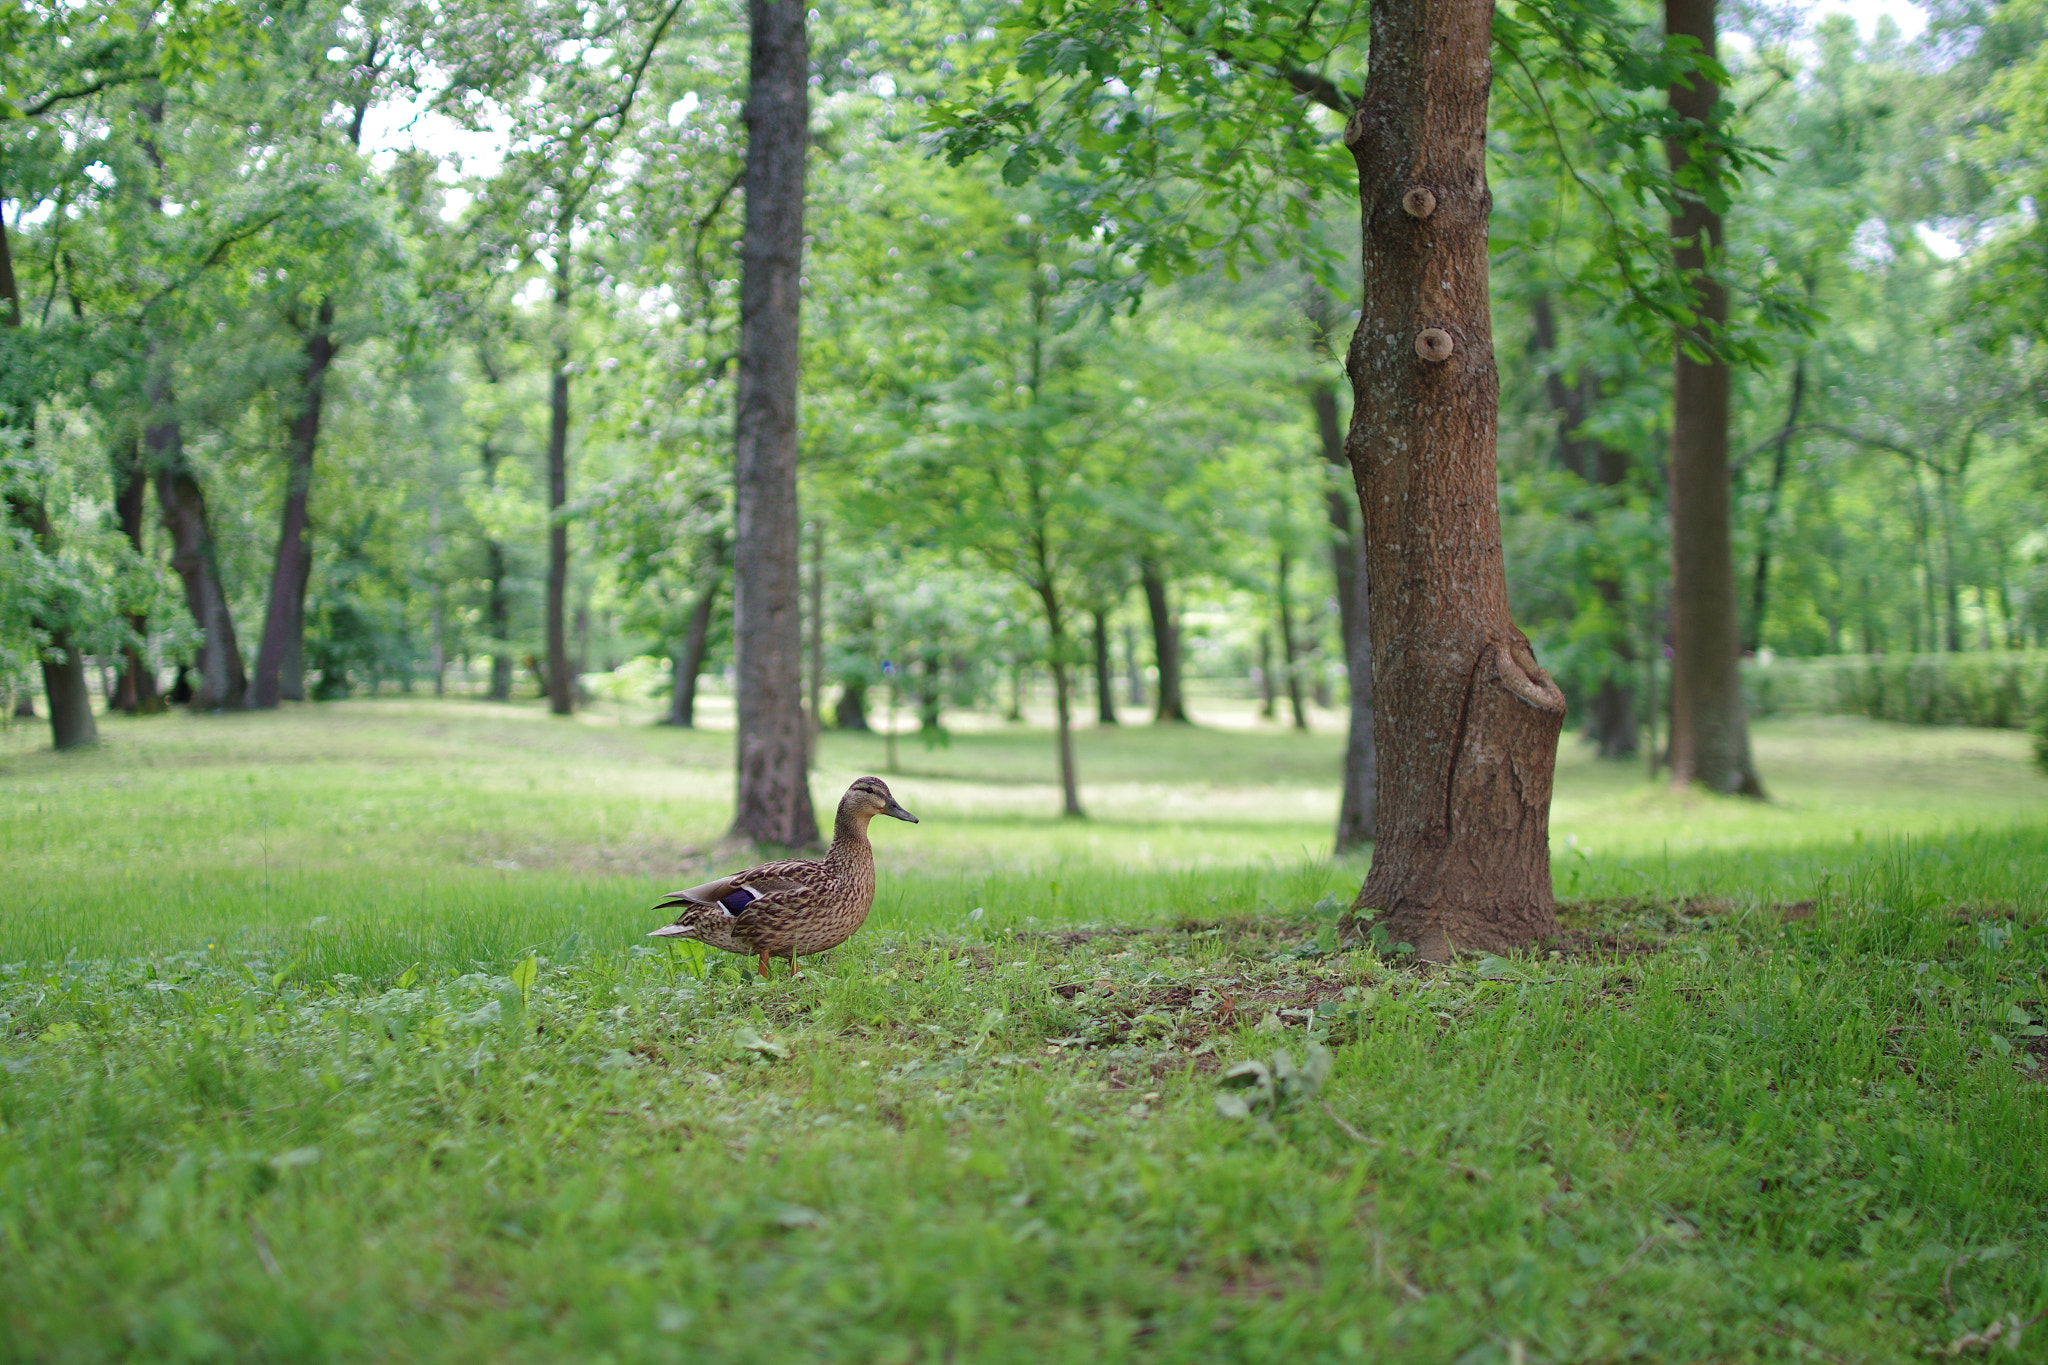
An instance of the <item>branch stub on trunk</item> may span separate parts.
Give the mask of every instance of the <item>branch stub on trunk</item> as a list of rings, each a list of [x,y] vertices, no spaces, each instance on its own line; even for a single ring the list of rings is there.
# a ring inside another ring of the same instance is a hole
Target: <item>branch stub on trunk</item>
[[[1403,197],[1401,203],[1403,210],[1412,217],[1418,219],[1426,219],[1433,213],[1437,203],[1436,197],[1430,188],[1418,186],[1409,190]]]
[[[1440,364],[1451,356],[1455,348],[1451,334],[1442,328],[1430,327],[1422,330],[1416,337],[1415,348],[1417,355],[1424,360]]]

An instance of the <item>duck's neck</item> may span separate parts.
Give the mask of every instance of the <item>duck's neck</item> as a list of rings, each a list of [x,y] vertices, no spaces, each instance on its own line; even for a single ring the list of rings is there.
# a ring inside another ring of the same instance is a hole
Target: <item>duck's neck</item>
[[[872,817],[871,813],[848,809],[842,806],[836,813],[833,840],[827,855],[828,859],[848,859],[871,858],[873,853],[866,833]]]

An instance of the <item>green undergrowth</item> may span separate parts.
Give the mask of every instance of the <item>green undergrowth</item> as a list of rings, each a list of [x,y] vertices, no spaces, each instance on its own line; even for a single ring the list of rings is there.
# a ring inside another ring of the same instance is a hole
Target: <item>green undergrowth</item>
[[[1814,758],[1772,808],[1639,792],[1615,770],[1563,769],[1556,865],[1562,932],[1526,954],[1418,968],[1385,942],[1341,943],[1338,916],[1363,867],[1313,856],[1309,748],[1299,737],[1190,735],[1206,784],[1167,734],[1114,735],[1095,753],[1106,815],[1080,826],[1028,814],[1035,789],[997,784],[1007,734],[966,777],[972,735],[896,785],[927,823],[880,830],[881,891],[867,929],[797,977],[645,939],[653,898],[716,862],[727,738],[577,726],[452,705],[114,726],[98,754],[17,757],[0,783],[0,1361],[99,1361],[1896,1361],[1937,1353],[2048,1360],[2048,1236],[2048,823],[1998,742],[1821,726],[1782,735]],[[827,745],[829,787],[873,756]]]
[[[1270,907],[1208,906],[1183,882],[1178,915],[1159,922],[998,923],[971,910],[947,928],[874,929],[796,978],[755,979],[739,959],[587,938],[485,959],[395,941],[381,955],[312,927],[270,943],[6,967],[0,977],[0,1349],[13,1360],[1505,1360],[1901,1359],[2025,1321],[2048,1306],[2047,937],[2039,890],[1977,901],[1948,895],[1954,864],[1893,848],[1801,903],[1617,897],[1568,907],[1566,934],[1530,954],[1424,970],[1335,942],[1333,901],[1302,905],[1328,869],[1302,868]],[[1247,1059],[1302,1059],[1325,1045],[1335,1062],[1319,1093],[1286,1092],[1245,1118],[1218,1111],[1219,1073]],[[2040,1330],[2012,1358],[2044,1359]]]

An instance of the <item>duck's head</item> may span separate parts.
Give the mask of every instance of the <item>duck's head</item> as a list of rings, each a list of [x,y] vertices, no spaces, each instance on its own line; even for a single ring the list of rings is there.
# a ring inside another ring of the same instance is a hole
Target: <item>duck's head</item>
[[[876,815],[884,815],[911,823],[918,823],[917,818],[898,804],[886,784],[880,778],[865,776],[858,779],[850,786],[841,803],[840,811],[871,818]]]

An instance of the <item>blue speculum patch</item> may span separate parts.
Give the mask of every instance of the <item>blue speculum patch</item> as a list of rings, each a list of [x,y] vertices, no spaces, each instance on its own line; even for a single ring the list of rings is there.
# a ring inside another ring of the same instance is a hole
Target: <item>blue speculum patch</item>
[[[738,914],[754,901],[760,898],[760,893],[746,887],[739,887],[719,900],[729,913]]]

